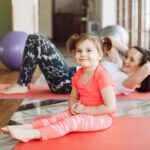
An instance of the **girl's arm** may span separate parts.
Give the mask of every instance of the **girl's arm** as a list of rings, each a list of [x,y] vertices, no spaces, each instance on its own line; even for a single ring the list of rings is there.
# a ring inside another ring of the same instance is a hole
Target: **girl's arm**
[[[140,68],[133,74],[126,79],[123,83],[123,86],[129,88],[129,89],[133,89],[137,88],[144,79],[149,75],[150,75],[150,63],[149,62],[145,64]]]
[[[101,90],[102,95],[104,102],[104,104],[99,106],[84,106],[84,108],[82,104],[80,105],[78,105],[80,106],[76,108],[76,113],[84,113],[92,115],[95,115],[106,114],[110,113],[115,112],[116,108],[116,95],[114,89],[114,87],[110,86],[107,87]]]
[[[78,92],[76,88],[74,87],[73,86],[69,97],[69,99],[68,104],[69,108],[74,115],[73,110],[74,112],[73,108],[73,104],[74,105],[79,101],[78,98]]]

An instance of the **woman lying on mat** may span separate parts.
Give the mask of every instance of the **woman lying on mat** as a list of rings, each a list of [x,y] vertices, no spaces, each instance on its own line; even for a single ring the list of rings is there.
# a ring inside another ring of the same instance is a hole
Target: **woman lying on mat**
[[[63,56],[58,49],[54,46],[52,42],[47,39],[44,35],[38,34],[34,34],[28,36],[25,46],[23,61],[22,67],[20,73],[20,77],[17,83],[12,85],[5,89],[0,91],[2,93],[8,94],[19,93],[24,93],[28,92],[28,86],[31,81],[32,76],[35,70],[37,64],[38,64],[45,77],[51,91],[55,93],[69,93],[71,90],[71,79],[74,74],[77,70],[77,67],[69,67],[66,63]],[[150,55],[148,51],[144,49],[137,47],[132,47],[128,49],[125,45],[116,40],[111,37],[106,37],[108,38],[104,38],[104,46],[103,50],[109,57],[110,62],[106,61],[103,63],[104,67],[108,70],[116,82],[117,86],[117,93],[122,93],[126,94],[134,90],[137,90],[141,92],[146,92],[150,91],[150,65],[148,62],[150,59]],[[125,58],[120,58],[118,51],[123,51]]]
[[[54,115],[45,117],[44,119],[40,119],[36,121],[31,124],[13,126],[9,126],[2,128],[0,132],[10,134],[14,138],[23,142],[27,142],[34,139],[39,139],[46,140],[55,138],[63,136],[71,132],[78,132],[95,131],[107,129],[111,126],[116,107],[116,100],[114,84],[112,79],[105,69],[102,66],[99,62],[102,60],[103,53],[102,48],[102,42],[98,37],[85,34],[79,35],[81,36],[75,35],[71,36],[67,43],[69,51],[71,52],[78,65],[82,66],[75,74],[72,80],[72,89],[70,94],[69,103],[69,109]]]
[[[117,93],[122,93],[126,94],[135,90],[139,91],[140,92],[149,92],[150,90],[150,53],[148,50],[135,46],[132,47],[128,49],[128,47],[127,47],[112,37],[104,37],[103,40],[103,49],[104,53],[108,56],[108,61],[106,58],[102,63],[103,67],[107,69],[107,70],[115,81],[117,86]],[[120,52],[123,54],[122,58],[119,53]]]

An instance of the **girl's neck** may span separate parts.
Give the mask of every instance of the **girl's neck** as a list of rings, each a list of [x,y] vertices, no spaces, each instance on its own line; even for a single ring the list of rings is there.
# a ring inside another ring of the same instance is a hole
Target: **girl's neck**
[[[83,68],[84,73],[89,74],[94,72],[98,65],[93,67],[87,68]]]

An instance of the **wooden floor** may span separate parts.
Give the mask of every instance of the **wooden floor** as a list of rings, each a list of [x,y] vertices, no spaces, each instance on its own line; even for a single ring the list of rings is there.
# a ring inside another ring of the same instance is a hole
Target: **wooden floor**
[[[7,125],[10,119],[14,112],[15,112],[22,102],[21,98],[20,100],[5,100],[0,98],[0,127]],[[19,71],[15,70],[11,70],[6,67],[1,63],[0,64],[0,84],[11,84],[17,82],[17,80],[19,76]],[[37,66],[37,68],[33,77],[33,79],[32,83],[34,83],[38,77],[39,77],[41,73],[39,68]]]

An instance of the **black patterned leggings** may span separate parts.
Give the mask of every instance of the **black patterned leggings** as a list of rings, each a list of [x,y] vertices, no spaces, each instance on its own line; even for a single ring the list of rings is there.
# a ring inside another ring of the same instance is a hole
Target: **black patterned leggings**
[[[37,64],[38,64],[45,77],[51,91],[55,93],[69,93],[71,90],[71,79],[74,74],[76,71],[76,67],[68,67],[62,55],[59,51],[48,38],[43,35],[39,34],[33,34],[28,36],[25,47],[24,52],[23,61],[18,82],[19,84],[27,86],[27,84],[31,82],[31,79],[34,72]]]

